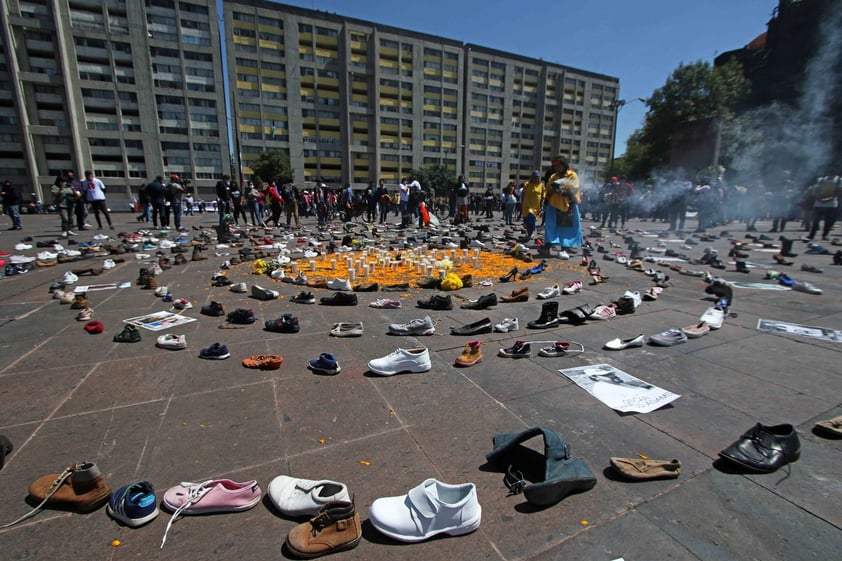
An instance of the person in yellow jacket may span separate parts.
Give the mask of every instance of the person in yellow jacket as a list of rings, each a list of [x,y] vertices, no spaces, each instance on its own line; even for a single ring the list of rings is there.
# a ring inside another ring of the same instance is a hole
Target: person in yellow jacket
[[[523,184],[523,188],[521,206],[524,225],[527,231],[527,238],[531,238],[535,230],[537,223],[537,217],[539,216],[545,196],[545,186],[542,180],[540,171],[534,171],[530,179]]]
[[[563,250],[568,248],[579,247],[583,244],[579,208],[581,200],[581,194],[578,176],[570,166],[566,156],[560,155],[552,160],[553,171],[547,182],[545,212],[545,237],[544,242],[553,246],[560,246]]]

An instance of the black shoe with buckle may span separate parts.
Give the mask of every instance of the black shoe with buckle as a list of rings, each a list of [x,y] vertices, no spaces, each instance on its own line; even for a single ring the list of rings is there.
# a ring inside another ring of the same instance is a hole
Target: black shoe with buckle
[[[425,309],[442,310],[452,310],[453,306],[452,303],[452,299],[450,295],[444,296],[438,295],[434,295],[425,300],[417,300],[417,307]]]
[[[800,442],[797,434],[793,426],[789,424],[766,426],[758,423],[744,434],[735,442],[719,453],[720,457],[757,472],[770,473],[789,463],[797,460],[800,456]]]

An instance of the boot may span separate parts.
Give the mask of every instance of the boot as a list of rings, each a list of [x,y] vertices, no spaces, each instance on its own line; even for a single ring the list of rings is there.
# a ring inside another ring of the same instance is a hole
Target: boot
[[[833,256],[833,265],[837,266],[842,265],[842,250],[838,250]]]
[[[794,240],[785,238],[784,236],[780,236],[779,239],[781,242],[781,246],[780,255],[787,257],[794,257],[798,255],[792,252],[792,246]]]
[[[553,327],[558,324],[558,302],[553,301],[551,302],[546,302],[542,305],[541,314],[539,318],[533,321],[528,322],[527,327],[534,329],[543,329]]]
[[[40,502],[49,496],[44,506],[68,509],[80,513],[86,513],[94,511],[106,503],[111,494],[111,489],[105,484],[103,475],[95,463],[87,462],[81,462],[69,467],[61,474],[52,474],[43,476],[29,485],[29,495]]]
[[[740,260],[736,261],[736,272],[743,273],[749,273],[750,271],[747,267],[746,262],[744,261],[738,261]]]
[[[362,539],[361,521],[353,503],[345,501],[336,501],[324,505],[319,511],[318,515],[310,520],[291,529],[286,540],[287,550],[294,556],[300,558],[313,558],[341,551],[354,549]]]
[[[642,258],[642,255],[640,251],[640,245],[636,243],[630,247],[630,251],[629,260],[640,259]]]

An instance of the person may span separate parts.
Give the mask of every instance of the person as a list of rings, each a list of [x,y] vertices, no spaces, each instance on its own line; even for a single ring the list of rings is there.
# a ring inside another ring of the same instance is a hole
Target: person
[[[177,173],[173,173],[170,177],[170,182],[166,185],[167,200],[170,204],[169,209],[172,213],[174,225],[177,230],[181,230],[182,207],[184,188]],[[169,213],[168,211],[167,224],[169,227]]]
[[[362,202],[365,206],[366,212],[365,221],[373,223],[375,220],[375,216],[377,212],[377,205],[378,199],[375,195],[374,181],[370,181],[368,186],[365,191],[362,198]]]
[[[406,221],[403,218],[408,212],[409,192],[409,186],[406,178],[402,178],[399,184],[399,200],[398,209],[402,219],[402,223]]]
[[[819,178],[818,182],[810,189],[810,198],[813,202],[812,211],[811,229],[807,238],[813,240],[819,228],[819,222],[823,221],[822,240],[828,240],[829,234],[835,223],[839,210],[839,205],[842,194],[841,180],[839,176],[827,176]]]
[[[257,226],[258,224],[263,225],[262,214],[259,203],[262,199],[263,196],[259,189],[257,189],[252,181],[249,181],[246,190],[246,199],[247,205],[252,221],[252,226]]]
[[[514,223],[513,219],[515,207],[517,202],[517,198],[515,192],[515,182],[511,180],[503,192],[503,198],[504,220],[506,225],[513,225]]]
[[[579,247],[583,244],[579,206],[581,199],[581,195],[578,176],[570,167],[567,158],[563,155],[558,155],[552,162],[553,172],[548,181],[551,186],[547,189],[545,211],[546,215],[545,232],[545,244],[558,245],[564,250]]]
[[[299,222],[299,212],[300,194],[298,188],[292,181],[283,185],[281,192],[286,218],[286,225],[289,229],[294,217],[295,226],[296,230],[300,227]]]
[[[79,197],[75,200],[73,209],[76,220],[77,228],[81,230],[87,230],[91,229],[91,225],[87,223],[88,213],[86,198],[83,194],[83,190],[80,181],[75,177],[75,173],[71,170],[67,170],[63,179],[69,183],[71,187],[79,193]]]
[[[670,232],[683,232],[685,227],[687,204],[687,199],[693,187],[691,181],[687,180],[679,184],[670,184],[670,198],[667,209],[667,216],[670,226]]]
[[[93,170],[86,170],[85,175],[86,179],[82,182],[82,188],[86,195],[86,198],[94,213],[99,230],[102,230],[102,222],[100,216],[100,211],[105,217],[109,228],[113,230],[114,228],[107,208],[105,192],[106,188],[102,181],[94,176]]]
[[[77,235],[71,230],[73,223],[72,216],[77,200],[81,197],[80,192],[73,188],[70,182],[66,180],[59,180],[52,186],[53,203],[59,213],[63,238]]]
[[[10,179],[4,179],[2,183],[2,202],[5,213],[8,214],[12,222],[12,226],[7,230],[22,230],[20,211],[20,204],[21,198],[19,188],[11,183]]]
[[[248,224],[243,202],[243,196],[238,184],[232,183],[230,192],[232,213],[233,215],[233,222],[235,225],[239,225],[239,219],[242,218],[245,223]]]
[[[456,210],[454,223],[458,224],[469,221],[469,212],[470,190],[464,175],[459,175],[455,187],[455,200]]]
[[[216,185],[217,209],[219,216],[219,226],[223,225],[225,220],[225,216],[230,213],[230,193],[231,189],[230,182],[230,177],[225,173]]]
[[[526,239],[530,239],[534,233],[537,225],[537,220],[541,210],[542,202],[545,196],[545,185],[541,178],[541,173],[537,170],[533,172],[531,177],[523,186],[522,202],[521,203],[524,226],[527,232]]]
[[[280,218],[284,201],[277,185],[277,181],[273,180],[268,187],[265,198],[269,200],[271,211],[271,217],[269,221],[273,222],[274,227],[280,227]]]
[[[375,193],[375,199],[377,203],[379,212],[379,223],[383,225],[386,221],[390,205],[391,205],[391,197],[383,179],[380,179],[378,187]]]
[[[485,219],[493,219],[493,212],[495,204],[495,197],[494,192],[491,186],[488,186],[485,191],[483,197],[484,201],[483,201],[485,212]]]
[[[192,192],[187,192],[184,198],[184,207],[183,209],[184,215],[192,216],[194,215],[193,208],[194,202],[194,198]]]
[[[148,184],[140,186],[138,193],[138,202],[140,213],[136,218],[137,222],[149,223],[151,218],[151,205],[148,190]]]
[[[161,227],[165,227],[167,218],[166,213],[166,188],[163,182],[163,177],[159,175],[151,182],[147,184],[146,189],[152,209],[152,219],[153,227],[157,228],[160,220]]]

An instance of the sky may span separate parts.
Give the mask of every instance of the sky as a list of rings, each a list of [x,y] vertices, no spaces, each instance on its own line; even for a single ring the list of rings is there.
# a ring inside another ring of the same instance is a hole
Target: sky
[[[370,0],[287,0],[282,3],[411,30],[483,46],[619,78],[620,98],[629,101],[618,113],[616,156],[624,154],[628,137],[641,126],[647,109],[644,103],[632,100],[649,97],[680,64],[702,60],[710,62],[720,53],[742,47],[766,30],[766,25],[778,4],[778,0],[508,0],[424,0],[420,1]]]

